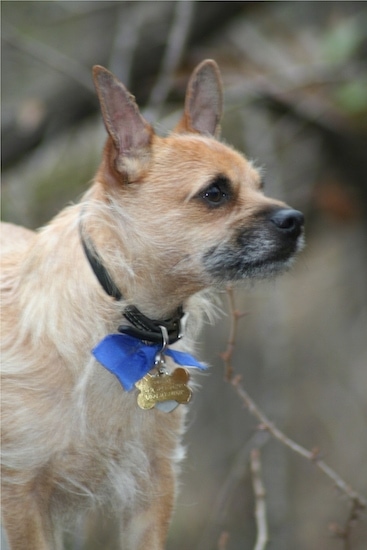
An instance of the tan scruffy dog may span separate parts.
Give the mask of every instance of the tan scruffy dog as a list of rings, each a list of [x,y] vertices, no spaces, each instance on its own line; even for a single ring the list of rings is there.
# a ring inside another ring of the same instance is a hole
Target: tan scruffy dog
[[[62,530],[70,526],[77,513],[95,505],[111,506],[121,522],[121,548],[127,550],[163,550],[174,502],[177,465],[182,456],[180,441],[184,426],[185,409],[191,395],[189,373],[203,366],[189,355],[205,304],[202,290],[243,279],[269,276],[285,270],[302,244],[303,216],[283,203],[263,196],[260,173],[241,154],[217,140],[222,106],[222,88],[217,64],[207,59],[195,69],[188,86],[183,117],[169,137],[158,137],[140,114],[133,97],[111,73],[99,66],[94,67],[94,79],[108,136],[95,181],[80,203],[67,208],[38,233],[6,223],[1,231],[4,243],[1,280],[3,325],[2,330],[2,488],[3,522],[11,550],[46,550],[62,548]]]

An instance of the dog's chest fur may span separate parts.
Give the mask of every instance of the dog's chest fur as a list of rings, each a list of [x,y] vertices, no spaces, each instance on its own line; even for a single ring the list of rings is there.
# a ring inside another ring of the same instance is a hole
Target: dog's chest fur
[[[122,395],[119,388],[108,388],[110,381],[99,380],[94,381],[107,390],[108,399],[101,394],[100,388],[91,390],[90,410],[86,414],[86,418],[75,421],[75,415],[71,415],[70,420],[75,427],[70,431],[68,445],[53,457],[50,464],[54,484],[59,488],[61,495],[56,493],[57,507],[65,499],[69,508],[72,500],[75,508],[81,506],[108,503],[121,510],[127,507],[143,507],[149,494],[149,501],[158,489],[155,483],[157,471],[181,459],[183,454],[180,443],[180,435],[182,431],[182,408],[169,415],[153,411],[150,415],[136,407],[136,394]],[[80,414],[80,410],[75,410],[76,414]]]

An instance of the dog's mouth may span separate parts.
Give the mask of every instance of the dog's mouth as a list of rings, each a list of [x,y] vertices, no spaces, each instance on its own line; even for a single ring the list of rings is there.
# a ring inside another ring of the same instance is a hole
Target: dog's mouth
[[[230,282],[250,278],[265,278],[273,276],[285,271],[292,265],[295,255],[304,247],[304,239],[303,232],[304,218],[300,212],[289,209],[277,209],[266,215],[258,218],[252,226],[243,228],[236,233],[231,241],[223,242],[210,248],[203,257],[204,268],[214,282]]]

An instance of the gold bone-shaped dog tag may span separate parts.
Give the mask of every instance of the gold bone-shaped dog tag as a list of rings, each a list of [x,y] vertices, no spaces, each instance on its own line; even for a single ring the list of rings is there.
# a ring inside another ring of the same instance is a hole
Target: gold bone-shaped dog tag
[[[157,404],[169,401],[177,402],[177,404],[185,404],[190,401],[192,394],[191,389],[187,386],[190,376],[186,369],[179,367],[170,374],[164,373],[153,375],[148,373],[145,377],[138,381],[135,385],[140,391],[137,400],[139,407],[143,409],[151,409]],[[166,410],[173,410],[174,407]]]

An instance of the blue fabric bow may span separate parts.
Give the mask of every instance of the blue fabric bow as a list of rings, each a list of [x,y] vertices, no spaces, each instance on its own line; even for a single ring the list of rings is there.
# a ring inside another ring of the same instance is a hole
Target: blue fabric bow
[[[117,377],[125,390],[129,391],[133,388],[135,383],[146,375],[154,366],[155,356],[162,346],[153,344],[149,345],[145,344],[139,339],[127,335],[119,334],[113,334],[105,337],[92,351],[94,356],[103,366]],[[198,361],[190,354],[166,348],[164,355],[170,356],[180,366],[195,367],[205,371],[207,367]]]

